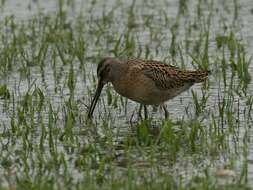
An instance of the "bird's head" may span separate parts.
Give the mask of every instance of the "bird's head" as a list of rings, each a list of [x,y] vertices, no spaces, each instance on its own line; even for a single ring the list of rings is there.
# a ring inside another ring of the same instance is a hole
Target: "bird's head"
[[[92,100],[91,105],[89,108],[88,113],[88,117],[91,118],[99,97],[103,88],[106,83],[111,82],[113,78],[113,74],[112,70],[113,66],[116,61],[112,58],[103,58],[99,63],[97,67],[97,72],[98,82],[96,91],[93,99]]]
[[[112,67],[114,60],[111,58],[103,58],[99,63],[97,67],[97,71],[98,83],[102,83],[104,85],[109,82],[111,81],[112,71]]]

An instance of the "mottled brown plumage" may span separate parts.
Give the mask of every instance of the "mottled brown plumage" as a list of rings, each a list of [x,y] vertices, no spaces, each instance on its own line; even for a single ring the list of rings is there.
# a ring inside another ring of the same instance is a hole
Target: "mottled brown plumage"
[[[191,71],[183,70],[174,66],[169,65],[162,62],[150,60],[134,59],[123,61],[118,60],[113,58],[104,58],[98,65],[97,69],[98,81],[98,87],[90,108],[88,114],[89,117],[91,117],[93,113],[96,103],[103,87],[106,83],[111,82],[116,92],[123,96],[140,103],[146,105],[161,105],[166,101],[178,95],[184,91],[188,89],[195,83],[202,82],[207,79],[208,75],[208,71]]]

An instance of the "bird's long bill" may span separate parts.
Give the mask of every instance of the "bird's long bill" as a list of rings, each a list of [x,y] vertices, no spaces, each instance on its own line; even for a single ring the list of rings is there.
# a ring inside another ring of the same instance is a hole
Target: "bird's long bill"
[[[97,88],[95,94],[93,98],[90,106],[88,112],[88,118],[91,118],[92,116],[96,105],[99,97],[103,88],[104,84],[100,81],[102,80],[99,80]]]

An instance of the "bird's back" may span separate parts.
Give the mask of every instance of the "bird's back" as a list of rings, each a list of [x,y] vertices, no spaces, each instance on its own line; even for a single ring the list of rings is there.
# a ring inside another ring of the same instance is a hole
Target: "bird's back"
[[[128,65],[129,64],[131,68],[140,74],[144,74],[147,77],[151,78],[156,84],[158,88],[166,90],[176,88],[182,86],[186,83],[190,83],[192,84],[201,82],[205,81],[208,77],[209,71],[198,70],[194,71],[188,70],[184,70],[174,66],[166,64],[162,62],[150,60],[134,59],[126,61]]]

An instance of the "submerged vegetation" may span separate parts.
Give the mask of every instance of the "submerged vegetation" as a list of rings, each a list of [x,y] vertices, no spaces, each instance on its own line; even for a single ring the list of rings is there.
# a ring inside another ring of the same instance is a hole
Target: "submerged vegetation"
[[[176,1],[159,0],[148,2],[144,0],[136,1],[111,0],[107,1],[85,0],[81,1],[69,0],[59,0],[54,2],[53,10],[45,5],[48,12],[40,8],[39,1],[24,2],[28,7],[23,16],[8,15],[8,2],[3,0],[0,4],[0,80],[0,189],[200,189],[250,189],[253,185],[252,145],[253,89],[251,78],[253,71],[251,62],[252,44],[247,23],[253,17],[250,9],[253,5],[250,1],[218,1],[208,0],[188,1],[184,0]],[[87,107],[90,103],[96,84],[96,64],[100,58],[105,56],[110,56],[122,58],[137,57],[148,59],[163,60],[178,67],[211,70],[211,76],[205,84],[197,85],[187,92],[168,102],[169,119],[165,120],[160,109],[149,107],[152,117],[148,120],[137,120],[138,105],[116,94],[110,85],[104,90],[96,109],[93,121],[87,120]],[[28,10],[37,10],[30,17]]]

